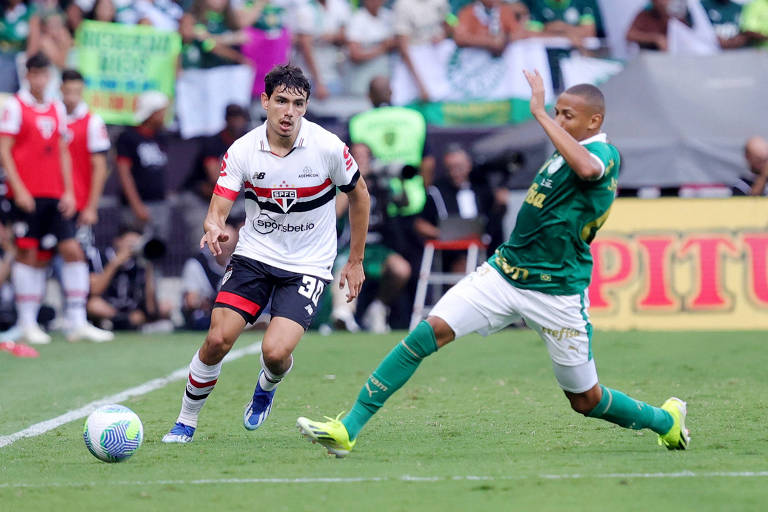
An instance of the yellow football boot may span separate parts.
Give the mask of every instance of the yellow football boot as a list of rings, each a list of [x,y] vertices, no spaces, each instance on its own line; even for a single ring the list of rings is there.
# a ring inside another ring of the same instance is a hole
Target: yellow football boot
[[[297,426],[302,435],[313,443],[318,443],[325,447],[330,455],[332,454],[339,458],[345,457],[351,451],[357,440],[350,441],[347,429],[339,419],[341,412],[336,418],[324,417],[329,421],[325,422],[314,421],[304,417],[297,418]]]

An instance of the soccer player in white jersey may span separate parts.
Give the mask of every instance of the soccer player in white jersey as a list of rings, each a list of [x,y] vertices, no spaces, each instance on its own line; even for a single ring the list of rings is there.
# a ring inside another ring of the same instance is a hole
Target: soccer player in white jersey
[[[369,211],[369,198],[366,186],[348,149],[336,136],[304,118],[310,94],[310,84],[299,68],[288,65],[275,67],[265,78],[265,91],[260,98],[267,115],[266,122],[234,142],[223,158],[220,175],[205,220],[201,248],[207,245],[215,256],[221,252],[220,243],[226,241],[225,221],[241,188],[245,187],[246,221],[230,264],[225,271],[212,315],[210,328],[203,344],[191,361],[180,414],[175,424],[162,440],[168,443],[190,443],[197,426],[199,412],[218,379],[222,361],[248,322],[254,322],[271,297],[271,319],[263,338],[261,350],[261,368],[252,398],[244,409],[243,422],[245,429],[255,430],[268,418],[277,386],[293,367],[292,353],[316,313],[322,292],[332,278],[331,269],[336,253],[335,198],[337,187],[348,195],[351,232],[350,255],[340,274],[341,286],[348,286],[347,299],[351,301],[358,295],[364,279],[362,264]]]

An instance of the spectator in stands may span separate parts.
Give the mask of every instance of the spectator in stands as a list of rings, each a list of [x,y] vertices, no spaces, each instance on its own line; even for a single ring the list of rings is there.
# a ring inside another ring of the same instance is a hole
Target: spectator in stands
[[[559,36],[569,38],[574,47],[582,48],[584,44],[584,38],[597,37],[597,21],[600,16],[598,4],[593,0],[521,0],[528,7],[529,15],[529,29],[546,36]]]
[[[42,52],[48,57],[55,69],[57,75],[67,66],[68,60],[73,44],[73,40],[67,27],[62,13],[57,11],[48,14],[43,18],[40,43]]]
[[[753,136],[748,139],[744,148],[745,158],[749,167],[749,174],[745,176],[741,176],[732,187],[733,196],[743,196],[748,195],[757,196],[768,195],[768,140],[760,136]]]
[[[569,40],[573,48],[584,49],[584,39],[597,36],[596,19],[598,6],[592,2],[581,0],[523,0],[529,10],[529,16],[528,27],[531,33],[545,37],[563,37]],[[564,87],[559,60],[570,55],[571,48],[547,48],[547,53],[554,90],[559,91]]]
[[[116,20],[117,11],[115,5],[112,0],[96,0],[93,5],[93,8],[90,12],[88,17],[92,20],[106,22],[115,22]]]
[[[500,56],[510,42],[526,37],[522,11],[511,4],[504,3],[500,0],[477,0],[465,6],[459,11],[457,24],[454,28],[453,39],[459,47],[473,47],[487,50],[496,56]]]
[[[121,187],[124,208],[122,219],[127,224],[138,224],[164,240],[168,239],[170,207],[166,201],[165,181],[168,169],[167,141],[164,132],[164,120],[169,100],[163,93],[156,91],[149,91],[139,95],[135,117],[138,126],[128,128],[120,134],[116,143],[118,176]]]
[[[759,42],[763,48],[768,47],[768,0],[752,0],[745,5],[742,14],[741,22],[742,30],[746,32],[755,42]]]
[[[192,171],[183,185],[184,192],[181,199],[184,211],[185,232],[191,237],[187,244],[191,247],[197,246],[202,235],[202,226],[221,168],[221,159],[232,143],[246,133],[250,120],[247,110],[237,104],[229,104],[225,110],[225,128],[217,134],[202,139],[199,152]]]
[[[171,31],[178,30],[179,22],[183,14],[183,10],[181,6],[173,0],[137,0],[133,5],[139,24],[150,25],[160,30]]]
[[[671,17],[677,17],[682,21],[687,22],[687,10],[681,11],[683,15],[674,11],[670,10],[670,6],[671,0],[652,0],[651,6],[639,12],[636,16],[628,29],[626,37],[627,41],[637,43],[641,49],[661,51],[667,51],[668,44],[667,37],[667,25]]]
[[[0,92],[16,92],[19,88],[20,83],[17,71],[16,57],[20,53],[24,53],[29,56],[37,53],[40,49],[40,18],[33,2],[26,0],[6,0],[0,4],[2,10],[0,20]]]
[[[436,239],[447,234],[441,233],[441,221],[450,218],[457,218],[480,221],[485,227],[494,207],[494,197],[492,191],[483,183],[471,183],[470,178],[473,165],[470,155],[459,144],[450,144],[443,157],[443,161],[447,175],[428,188],[427,201],[423,210],[417,217],[414,224],[417,233],[424,239]],[[451,272],[463,272],[466,264],[464,256],[453,255],[444,259]]]
[[[750,37],[741,30],[740,23],[742,5],[730,0],[701,0],[701,5],[705,10],[718,38],[721,47],[725,49],[731,49],[745,46],[750,43]]]
[[[389,185],[389,176],[381,169],[373,169],[376,165],[370,148],[365,143],[353,143],[350,152],[358,164],[361,176],[366,180],[371,201],[370,213],[364,260],[366,280],[357,301],[357,316],[365,328],[371,332],[382,333],[389,331],[388,317],[391,306],[411,277],[411,265],[402,255],[396,252],[398,233],[393,227],[387,211],[390,196]],[[351,318],[352,313],[347,307],[343,291],[336,286],[332,286],[334,308],[331,314],[334,325],[344,324],[349,331],[358,322]],[[337,195],[337,205],[341,211],[346,212],[348,200],[345,195]]]
[[[350,19],[346,29],[346,35],[349,51],[349,74],[347,80],[347,90],[350,94],[364,96],[372,79],[377,76],[390,77],[390,54],[396,47],[396,42],[394,36],[394,20],[392,11],[383,6],[385,0],[363,0],[361,7],[357,9]]]
[[[253,27],[274,34],[283,30],[286,25],[285,14],[287,9],[297,8],[304,0],[231,0],[240,28]]]
[[[395,29],[399,54],[404,64],[412,76],[419,91],[419,97],[421,101],[429,101],[430,97],[426,84],[427,78],[414,65],[409,52],[409,47],[419,45],[434,45],[445,39],[450,32],[446,20],[450,12],[450,6],[447,0],[396,0],[394,5]]]
[[[184,328],[190,330],[207,330],[210,326],[211,314],[217,293],[231,256],[237,244],[238,238],[238,229],[243,222],[229,216],[223,233],[229,237],[227,241],[219,243],[222,251],[219,255],[214,256],[207,247],[199,250],[197,254],[185,262],[181,275],[182,285],[181,311],[184,318]]]
[[[183,69],[196,68],[207,68],[248,62],[236,47],[244,41],[243,33],[238,30],[239,26],[228,0],[195,0],[190,10],[182,16],[179,25],[179,32],[182,37],[183,46],[181,60]]]
[[[157,301],[154,268],[150,260],[144,257],[141,229],[122,225],[112,245],[102,252],[92,247],[88,255],[90,262],[90,294],[87,304],[88,317],[103,327],[116,330],[135,330],[141,328],[150,322],[169,317],[169,308],[160,306]]]
[[[350,6],[346,0],[317,0],[303,4],[297,8],[294,29],[296,37],[296,46],[298,61],[297,65],[303,69],[308,70],[312,80],[313,95],[320,100],[327,98],[330,94],[339,95],[344,89],[340,64],[343,59],[342,47],[345,43],[345,26],[351,16]]]

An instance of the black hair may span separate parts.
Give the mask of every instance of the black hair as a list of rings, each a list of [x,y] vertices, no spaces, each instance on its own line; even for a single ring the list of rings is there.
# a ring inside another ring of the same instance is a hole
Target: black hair
[[[274,90],[282,86],[289,91],[298,94],[306,94],[306,99],[309,99],[311,90],[310,83],[300,68],[288,64],[275,66],[265,77],[265,94],[270,98]]]
[[[141,235],[143,232],[142,228],[138,226],[138,224],[134,222],[126,222],[120,224],[117,231],[116,238],[121,237],[129,233],[135,233]]]
[[[50,61],[46,55],[42,52],[38,52],[27,59],[26,63],[26,67],[27,71],[34,69],[44,69],[50,67]]]
[[[83,81],[84,83],[84,78],[82,74],[78,71],[70,68],[71,69],[65,69],[62,71],[61,80],[62,82],[73,81]]]
[[[575,85],[567,89],[564,93],[582,97],[599,113],[604,115],[605,111],[605,99],[601,90],[597,87],[591,84],[584,83]]]

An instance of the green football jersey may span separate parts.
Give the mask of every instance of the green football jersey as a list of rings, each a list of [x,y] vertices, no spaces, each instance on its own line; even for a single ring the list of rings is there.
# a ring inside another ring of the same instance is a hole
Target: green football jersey
[[[556,151],[538,171],[519,211],[515,227],[508,241],[499,246],[488,262],[515,286],[555,295],[574,295],[586,289],[591,279],[592,263],[590,244],[598,230],[607,218],[616,193],[620,164],[619,150],[607,142],[606,135],[602,133],[581,142],[587,150],[601,161],[605,169],[603,176],[597,180],[589,181],[579,178],[560,154]]]

